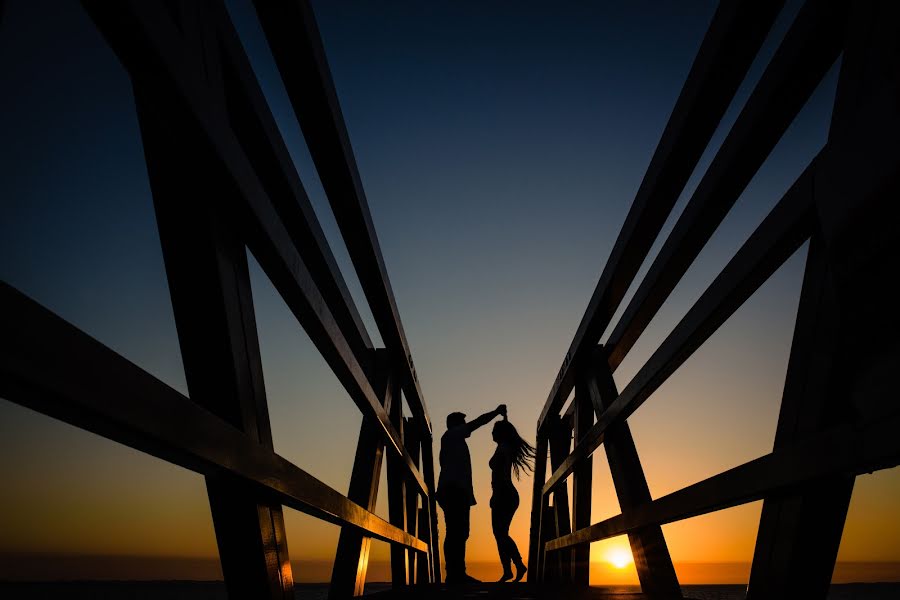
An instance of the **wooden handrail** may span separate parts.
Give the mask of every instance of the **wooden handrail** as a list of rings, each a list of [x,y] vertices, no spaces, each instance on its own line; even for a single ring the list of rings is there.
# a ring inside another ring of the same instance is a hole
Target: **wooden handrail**
[[[265,497],[335,524],[356,527],[372,537],[427,553],[427,544],[365,509],[204,409],[186,397],[4,283],[0,283],[0,303],[6,308],[0,315],[0,392],[4,397],[48,415],[202,474],[234,477],[257,489]]]

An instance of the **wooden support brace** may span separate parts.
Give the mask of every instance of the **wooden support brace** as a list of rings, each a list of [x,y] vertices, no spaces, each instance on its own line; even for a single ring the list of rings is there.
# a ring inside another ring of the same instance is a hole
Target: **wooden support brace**
[[[432,581],[431,564],[430,557],[425,554],[418,554],[416,562],[416,583],[421,585]],[[419,537],[426,537],[430,545],[431,536],[429,531],[430,527],[429,511],[427,503],[418,509]]]
[[[592,456],[586,456],[573,473],[572,526],[574,531],[591,525],[592,466]],[[575,446],[590,429],[594,422],[595,409],[587,389],[585,378],[576,373],[577,383],[575,388],[573,441]],[[590,544],[575,547],[572,551],[572,581],[577,585],[589,586],[590,564]]]
[[[561,553],[557,552],[550,554],[542,552],[540,556],[541,560],[539,577],[541,582],[557,582],[560,578],[561,571],[560,564],[560,559]],[[553,539],[559,537],[558,525],[556,517],[556,507],[545,503],[542,512],[542,521],[541,530],[548,539]]]
[[[407,504],[406,500],[407,490],[404,467],[399,457],[390,455],[387,462],[387,475],[389,514],[389,523],[401,529],[407,530]],[[402,587],[409,584],[409,574],[406,549],[392,544],[390,551],[391,561],[392,583],[394,587]],[[400,440],[404,440],[405,432],[402,410],[402,397],[399,382],[393,381],[393,387],[394,400],[389,413],[390,422],[399,434]]]
[[[623,514],[652,500],[639,457],[627,422],[623,421],[609,428],[605,433],[604,444],[617,497]],[[634,561],[643,593],[653,598],[681,598],[679,583],[660,525],[650,525],[628,535]],[[592,403],[606,408],[619,396],[603,346],[598,346],[593,355],[593,375],[586,384],[586,391],[593,399]]]
[[[406,505],[405,509],[407,522],[406,531],[415,537],[420,537],[419,532],[420,524],[418,520],[419,511],[418,507],[419,495],[413,486],[407,486],[405,501]],[[420,453],[420,436],[415,418],[411,417],[404,420],[404,444],[413,461],[418,464]],[[419,558],[419,553],[411,549],[407,549],[407,576],[409,585],[416,583],[417,567],[417,562]]]
[[[572,445],[572,429],[569,422],[560,420],[556,426],[551,430],[550,445],[550,453],[552,469],[556,470],[570,453]],[[572,529],[569,504],[568,491],[566,485],[560,485],[553,492],[553,537],[557,537],[571,533]],[[567,549],[554,553],[548,560],[554,561],[554,575],[558,580],[569,582],[572,571],[572,550]]]
[[[803,597],[825,599],[831,579],[854,481],[854,476],[835,475],[809,484],[800,490],[785,496],[769,497],[764,501],[748,587],[748,598],[787,598],[802,588]],[[830,390],[835,384],[832,374],[839,345],[838,309],[819,235],[814,235],[811,241],[776,436],[775,449],[784,448],[826,427],[833,416],[846,412],[839,410],[839,400]]]
[[[546,497],[543,492],[543,488],[546,478],[546,471],[548,448],[547,436],[538,431],[536,435],[536,444],[533,480],[533,489],[528,563],[529,581],[542,581],[541,572],[543,565],[543,558],[546,532],[542,530],[542,521]]]
[[[363,535],[358,529],[345,525],[341,531],[333,567],[331,583],[328,592],[329,599],[335,600],[346,597],[363,595],[365,586],[371,537]],[[375,510],[384,453],[384,442],[377,425],[364,418],[361,426],[347,498],[370,511]],[[374,369],[375,373],[375,389],[386,411],[390,413],[393,402],[392,393],[393,389],[387,350],[379,349],[375,351]]]
[[[429,532],[428,542],[429,546],[429,562],[430,582],[435,583],[441,583],[440,535],[438,530],[437,505],[435,495],[436,488],[435,483],[433,449],[433,440],[430,431],[423,435],[423,440],[421,445],[422,455],[422,471],[429,493],[427,500]]]

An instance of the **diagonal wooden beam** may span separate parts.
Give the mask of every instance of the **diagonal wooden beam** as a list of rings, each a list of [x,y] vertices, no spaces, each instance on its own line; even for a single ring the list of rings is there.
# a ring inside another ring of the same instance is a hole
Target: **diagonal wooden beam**
[[[360,596],[364,594],[371,543],[371,539],[356,528],[347,526],[342,528],[334,560],[331,581],[328,590],[328,598],[335,599]],[[383,460],[384,443],[375,426],[367,420],[362,420],[347,498],[371,512],[375,510]],[[381,398],[386,411],[391,412],[393,403],[393,383],[390,376],[390,361],[384,349],[375,350],[374,370],[377,378],[376,391]]]
[[[650,525],[627,533],[642,592],[650,597],[681,598],[681,589],[661,527],[657,525]],[[621,512],[626,513],[652,500],[650,492],[629,426],[626,420],[606,429],[604,446]],[[592,373],[587,377],[586,392],[591,396],[592,404],[604,407],[618,397],[618,391],[609,366],[605,349],[599,346],[593,356]]]

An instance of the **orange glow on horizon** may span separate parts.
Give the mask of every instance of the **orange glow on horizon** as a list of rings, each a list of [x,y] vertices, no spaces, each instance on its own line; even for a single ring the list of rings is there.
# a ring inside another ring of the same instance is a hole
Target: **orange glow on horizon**
[[[638,585],[639,581],[630,546],[627,536],[621,536],[605,540],[591,544],[591,557],[590,580],[591,585]]]

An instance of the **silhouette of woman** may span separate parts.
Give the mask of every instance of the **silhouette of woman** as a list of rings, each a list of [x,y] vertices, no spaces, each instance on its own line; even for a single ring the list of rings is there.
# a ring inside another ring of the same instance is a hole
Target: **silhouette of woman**
[[[492,475],[492,496],[490,501],[493,532],[496,539],[503,572],[500,583],[514,578],[511,567],[512,562],[516,565],[515,582],[521,581],[527,570],[519,551],[509,532],[511,521],[519,505],[519,496],[512,482],[512,472],[519,479],[521,471],[533,471],[534,448],[523,439],[504,414],[504,420],[496,423],[492,432],[493,440],[497,443],[497,447],[489,462]]]

